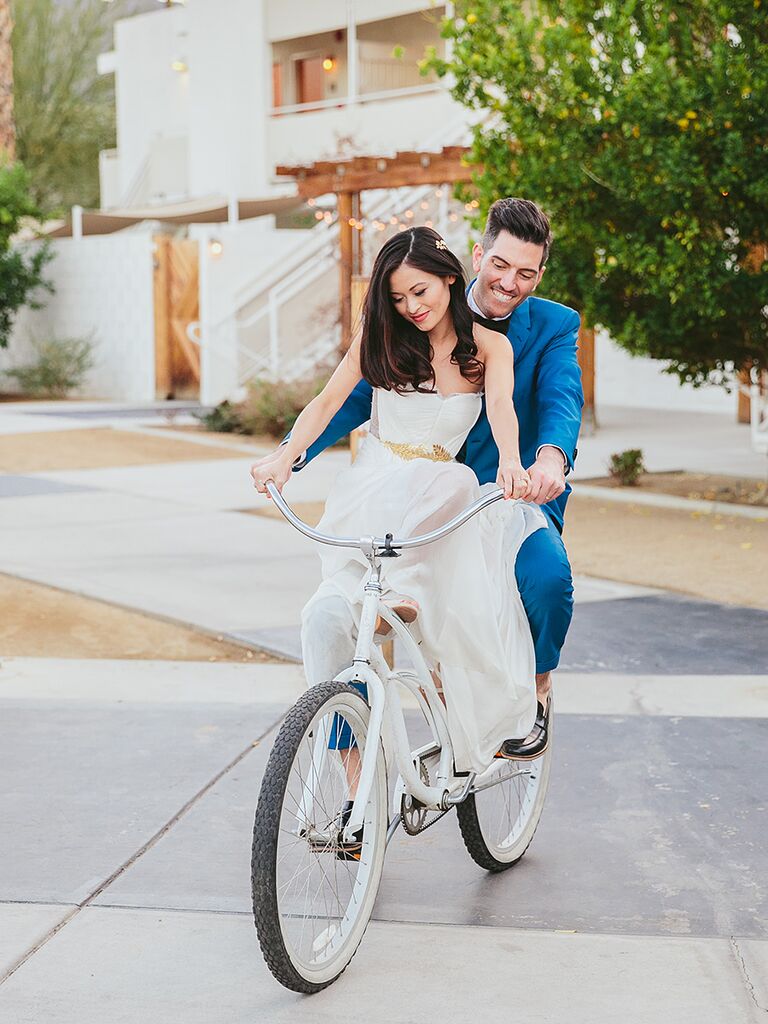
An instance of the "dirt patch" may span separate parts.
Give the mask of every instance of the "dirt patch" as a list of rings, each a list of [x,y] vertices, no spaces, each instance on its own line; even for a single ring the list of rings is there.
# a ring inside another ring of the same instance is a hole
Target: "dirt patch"
[[[663,493],[684,498],[753,505],[768,508],[768,482],[749,478],[679,471],[680,472],[648,473],[642,474],[636,486],[624,487],[611,477],[603,477],[579,481],[585,484],[623,490],[628,494],[634,491]]]
[[[196,444],[183,440],[104,427],[60,431],[4,435],[0,457],[0,471],[19,474],[36,472],[121,467],[179,462],[237,458],[237,452],[223,447]]]
[[[280,660],[262,652],[249,650],[221,639],[206,636],[186,627],[165,622],[140,613],[119,608],[100,601],[0,574],[0,653],[6,657],[101,658],[228,662],[275,662]]]
[[[620,581],[674,590],[711,600],[768,610],[768,586],[765,581],[768,562],[768,522],[738,517],[608,502],[602,505],[598,499],[582,497],[576,493],[569,499],[564,537],[574,572]]]
[[[267,435],[249,435],[230,432],[210,431],[198,425],[192,424],[170,424],[152,428],[170,433],[177,433],[181,436],[195,435],[219,441],[223,444],[231,444],[239,446],[257,446],[264,449],[265,453],[274,450],[279,444],[279,440]]]

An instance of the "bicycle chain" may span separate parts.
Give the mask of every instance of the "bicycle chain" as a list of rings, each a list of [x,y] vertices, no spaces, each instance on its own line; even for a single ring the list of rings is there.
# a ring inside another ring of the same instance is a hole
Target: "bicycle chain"
[[[402,794],[400,804],[400,820],[404,830],[407,835],[414,836],[421,834],[443,817],[451,808],[441,811],[436,811],[424,808],[426,815],[433,814],[432,820],[425,820],[425,823],[415,830],[407,824],[406,815],[403,809],[403,802],[406,794]],[[419,771],[423,782],[427,785],[431,785],[428,768],[422,759],[419,763]]]
[[[402,810],[401,809],[400,817],[403,828],[407,835],[414,836],[421,834],[433,825],[449,812],[453,808],[449,808],[446,810],[437,812],[433,812],[435,816],[418,829],[415,831],[410,830],[408,826],[406,825]]]

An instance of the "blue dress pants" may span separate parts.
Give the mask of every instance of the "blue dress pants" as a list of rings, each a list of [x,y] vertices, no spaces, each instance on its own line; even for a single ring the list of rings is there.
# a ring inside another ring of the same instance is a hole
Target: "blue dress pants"
[[[560,532],[544,506],[543,511],[548,523],[547,528],[538,530],[528,537],[519,550],[515,566],[516,577],[521,597],[530,625],[535,649],[537,674],[552,671],[557,667],[562,647],[571,621],[573,605],[573,591],[571,569]]]

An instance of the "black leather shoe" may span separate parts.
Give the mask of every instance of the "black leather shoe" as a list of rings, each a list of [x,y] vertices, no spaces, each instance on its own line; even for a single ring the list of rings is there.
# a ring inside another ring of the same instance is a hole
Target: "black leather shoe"
[[[340,819],[341,827],[338,834],[336,853],[336,858],[342,861],[360,861],[363,841],[363,825],[353,834],[348,842],[343,840],[344,829],[349,821],[353,805],[353,801],[346,801],[343,806]]]
[[[495,757],[516,760],[531,760],[539,757],[546,752],[549,744],[549,731],[551,704],[551,696],[547,701],[546,711],[540,702],[537,703],[537,714],[533,729],[529,735],[522,739],[507,739],[502,745]]]

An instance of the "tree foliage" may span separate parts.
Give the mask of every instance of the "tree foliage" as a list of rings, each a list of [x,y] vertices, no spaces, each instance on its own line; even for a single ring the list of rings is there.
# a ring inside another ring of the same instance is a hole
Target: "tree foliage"
[[[43,277],[44,267],[52,257],[48,245],[36,245],[31,251],[26,251],[24,246],[10,244],[19,230],[25,218],[37,219],[41,213],[30,193],[28,174],[19,163],[9,167],[0,166],[0,347],[7,346],[16,312],[25,305],[40,309],[40,304],[34,296],[35,291],[42,288],[52,291],[52,287]]]
[[[588,323],[603,326],[628,351],[667,360],[669,370],[687,382],[728,381],[730,364],[768,366],[768,85],[768,10],[765,0],[543,0],[522,6],[517,0],[458,0],[454,18],[443,21],[443,35],[452,41],[452,54],[444,61],[432,53],[422,64],[452,78],[452,96],[481,116],[474,133],[473,158],[484,167],[476,179],[479,227],[489,204],[500,195],[522,195],[535,200],[551,215],[555,237],[553,259],[542,284],[548,294],[581,310]]]
[[[18,157],[30,172],[33,197],[47,216],[58,214],[75,203],[97,207],[99,198],[99,151],[115,145],[114,76],[97,74],[97,54],[110,47],[110,31],[121,4],[107,4],[90,0],[73,0],[65,5],[54,0],[14,0],[13,13],[15,23],[13,32],[15,108]]]

